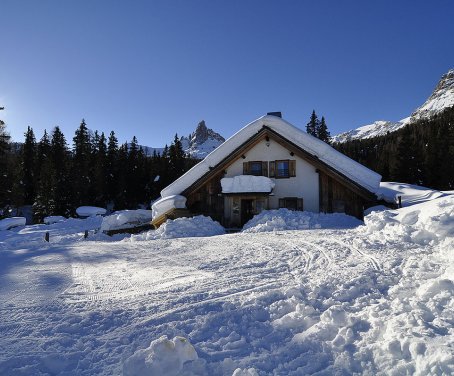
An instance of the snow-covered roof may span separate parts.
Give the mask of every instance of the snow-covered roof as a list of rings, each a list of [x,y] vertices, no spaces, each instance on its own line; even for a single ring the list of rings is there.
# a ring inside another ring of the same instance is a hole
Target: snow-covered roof
[[[324,142],[310,135],[279,117],[270,115],[266,115],[255,120],[244,127],[228,139],[204,159],[175,181],[161,191],[161,196],[164,197],[180,194],[222,161],[246,141],[257,133],[265,126],[273,130],[302,149],[319,158],[319,159],[361,186],[370,192],[375,193],[379,186],[381,176],[373,171],[360,164],[339,152]]]
[[[222,193],[270,193],[276,184],[269,178],[262,176],[244,175],[240,175],[229,178],[221,178]]]

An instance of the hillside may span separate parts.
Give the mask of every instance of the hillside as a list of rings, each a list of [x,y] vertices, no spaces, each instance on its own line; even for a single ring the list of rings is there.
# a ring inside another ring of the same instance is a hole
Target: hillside
[[[419,107],[408,117],[397,122],[380,120],[368,125],[362,126],[356,129],[348,131],[332,137],[332,143],[341,143],[353,140],[364,139],[383,136],[390,132],[394,132],[402,128],[408,124],[413,124],[420,120],[428,119],[442,112],[447,108],[454,106],[454,68],[445,73],[441,78],[433,92],[423,105]]]

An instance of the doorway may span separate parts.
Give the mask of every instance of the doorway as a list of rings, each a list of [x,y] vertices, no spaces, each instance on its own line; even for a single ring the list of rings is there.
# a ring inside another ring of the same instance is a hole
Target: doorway
[[[253,204],[254,200],[252,199],[241,199],[241,227],[251,219],[252,219],[254,215]]]

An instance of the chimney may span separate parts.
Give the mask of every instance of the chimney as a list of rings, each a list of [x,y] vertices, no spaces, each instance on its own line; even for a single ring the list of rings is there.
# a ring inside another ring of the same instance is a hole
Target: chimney
[[[280,112],[268,112],[267,115],[275,116],[281,118],[282,118],[282,113]]]

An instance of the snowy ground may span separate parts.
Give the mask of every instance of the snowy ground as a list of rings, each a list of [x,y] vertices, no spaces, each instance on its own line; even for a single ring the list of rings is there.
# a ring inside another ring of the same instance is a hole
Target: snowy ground
[[[313,215],[307,221],[291,219],[294,225],[303,224],[304,230],[271,230],[271,225],[258,224],[244,233],[192,238],[169,238],[146,235],[110,238],[92,231],[100,226],[100,219],[70,220],[49,225],[30,226],[0,232],[0,375],[73,375],[152,374],[223,375],[380,374],[454,374],[454,195],[447,196],[394,211],[376,212],[367,217],[366,224],[351,228],[323,228],[330,221],[320,218],[318,227]],[[344,227],[357,226],[351,219],[345,218]],[[45,231],[50,231],[50,244],[44,241]],[[84,230],[90,230],[88,239],[84,239]]]

